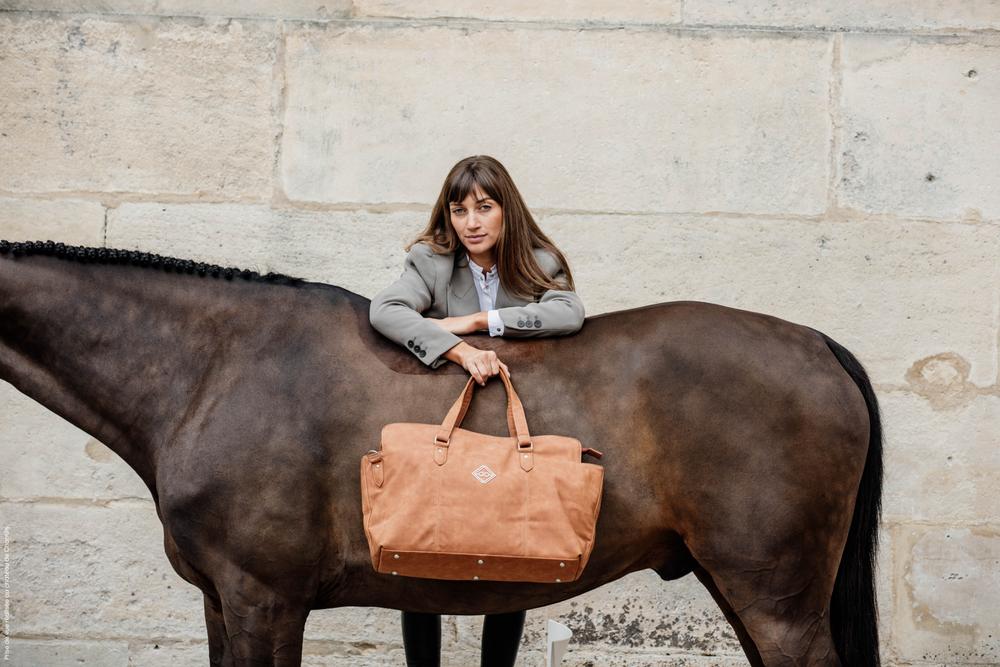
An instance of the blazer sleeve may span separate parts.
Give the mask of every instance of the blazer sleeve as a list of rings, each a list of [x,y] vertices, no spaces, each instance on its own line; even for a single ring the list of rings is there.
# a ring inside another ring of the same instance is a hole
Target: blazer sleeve
[[[404,270],[397,280],[376,294],[371,300],[369,312],[371,325],[386,337],[408,350],[427,366],[436,368],[449,361],[442,354],[464,339],[445,330],[421,314],[431,306],[434,283],[434,268],[429,247],[419,243],[411,248],[404,261]]]
[[[585,317],[585,310],[582,300],[575,291],[550,289],[544,292],[537,301],[520,306],[503,307],[497,310],[504,325],[504,337],[524,337],[566,335],[574,333],[582,328]],[[565,281],[565,272],[551,253],[545,252],[548,265],[544,267],[556,281]]]

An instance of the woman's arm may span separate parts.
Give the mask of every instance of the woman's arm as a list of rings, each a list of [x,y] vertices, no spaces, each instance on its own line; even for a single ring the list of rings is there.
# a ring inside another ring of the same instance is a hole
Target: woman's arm
[[[408,350],[429,367],[436,368],[449,361],[443,354],[463,340],[420,314],[431,306],[434,275],[434,267],[430,256],[431,250],[424,244],[416,243],[405,257],[403,273],[397,280],[375,295],[371,300],[369,313],[371,325],[382,334]]]
[[[524,337],[565,335],[574,333],[582,327],[585,317],[585,310],[582,299],[573,290],[549,290],[543,293],[538,302],[497,309],[504,326],[503,335],[507,337]],[[565,283],[565,273],[553,255],[545,253],[549,266],[543,266],[555,280]]]

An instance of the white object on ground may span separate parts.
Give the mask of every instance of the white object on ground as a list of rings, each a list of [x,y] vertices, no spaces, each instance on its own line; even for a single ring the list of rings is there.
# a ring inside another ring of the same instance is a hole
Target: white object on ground
[[[568,649],[568,644],[573,632],[566,626],[556,621],[549,619],[547,623],[547,640],[546,667],[557,667],[561,662],[563,656]]]

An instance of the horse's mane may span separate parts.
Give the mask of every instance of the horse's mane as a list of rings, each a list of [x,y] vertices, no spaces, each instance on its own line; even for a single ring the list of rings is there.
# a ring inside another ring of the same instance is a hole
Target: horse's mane
[[[107,264],[127,264],[135,266],[159,269],[169,272],[196,274],[201,277],[208,276],[230,280],[236,277],[255,282],[299,286],[306,282],[304,279],[274,272],[261,274],[254,270],[220,266],[203,262],[127,249],[68,245],[50,240],[38,241],[12,242],[0,239],[0,255],[10,254],[15,257],[23,255],[49,255],[72,261]]]

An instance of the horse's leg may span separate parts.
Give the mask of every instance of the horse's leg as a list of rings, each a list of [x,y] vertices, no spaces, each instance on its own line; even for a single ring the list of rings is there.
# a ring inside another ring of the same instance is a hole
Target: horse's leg
[[[759,657],[759,665],[766,667],[818,666],[841,667],[841,662],[835,650],[830,624],[829,604],[830,594],[826,573],[812,568],[811,564],[798,559],[794,562],[747,562],[738,567],[713,563],[707,565],[719,596],[727,603],[742,625]],[[747,651],[747,642],[740,636],[741,643]]]
[[[729,603],[721,593],[708,572],[698,564],[693,569],[696,576],[710,593],[715,601],[734,630],[748,659],[751,667],[766,667],[756,647],[742,622]]]
[[[220,590],[222,611],[234,667],[300,667],[301,661],[304,628],[309,611],[309,604],[260,583],[249,574],[243,573],[229,585]]]
[[[210,666],[215,667],[232,667],[232,656],[229,646],[224,619],[219,601],[215,600],[208,595],[204,594],[204,606],[208,638]]]

